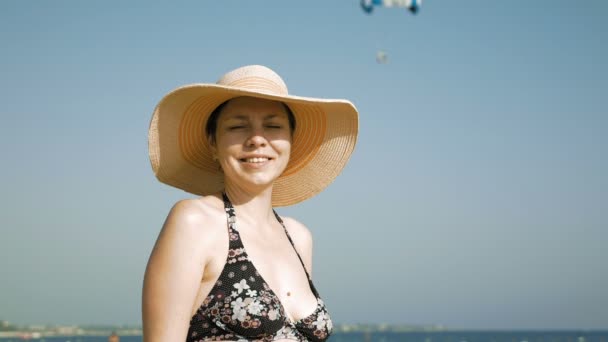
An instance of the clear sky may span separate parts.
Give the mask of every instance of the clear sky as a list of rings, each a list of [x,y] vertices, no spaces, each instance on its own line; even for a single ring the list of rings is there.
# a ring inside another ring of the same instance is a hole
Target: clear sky
[[[417,17],[402,9],[376,9],[371,16],[363,13],[357,0],[323,1],[184,1],[178,2],[122,1],[5,1],[0,1],[0,318],[16,323],[92,324],[140,324],[141,285],[147,258],[169,209],[177,200],[194,196],[157,182],[151,170],[147,152],[147,131],[153,108],[166,92],[186,83],[215,82],[223,73],[246,64],[265,64],[278,72],[295,95],[351,99],[360,111],[360,137],[354,154],[341,176],[321,194],[294,207],[278,209],[281,214],[297,218],[310,228],[315,239],[313,279],[336,322],[443,324],[449,327],[487,329],[608,328],[608,19],[608,2],[600,0],[577,1],[425,1]],[[387,52],[387,64],[378,64],[374,58],[379,50]]]

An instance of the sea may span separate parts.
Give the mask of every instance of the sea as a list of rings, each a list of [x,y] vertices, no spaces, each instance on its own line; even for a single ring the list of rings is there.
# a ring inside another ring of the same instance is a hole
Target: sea
[[[608,342],[608,330],[604,331],[452,331],[430,332],[372,332],[368,333],[356,332],[345,333],[336,331],[329,339],[330,342],[442,342]],[[71,337],[47,337],[29,340],[33,342],[108,342],[108,336],[75,336]],[[120,342],[142,342],[142,336],[120,336]],[[0,342],[23,342],[23,339],[13,338],[0,338]]]

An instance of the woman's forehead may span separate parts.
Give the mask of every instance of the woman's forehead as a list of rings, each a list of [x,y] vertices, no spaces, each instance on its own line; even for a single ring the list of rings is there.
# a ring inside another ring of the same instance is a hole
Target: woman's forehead
[[[287,111],[282,102],[272,100],[249,97],[238,97],[228,101],[222,111],[222,115],[220,117],[224,119],[233,118],[240,118],[245,119],[255,115],[256,116],[262,116],[265,118],[282,117],[287,118]]]

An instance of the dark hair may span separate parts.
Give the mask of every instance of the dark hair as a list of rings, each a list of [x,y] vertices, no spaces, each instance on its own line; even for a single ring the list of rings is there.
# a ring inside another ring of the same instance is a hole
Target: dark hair
[[[214,143],[216,138],[217,124],[219,117],[223,109],[226,105],[231,99],[225,101],[215,108],[209,117],[206,124],[205,131],[207,138]],[[289,123],[290,131],[293,137],[293,132],[295,131],[296,125],[295,117],[289,106],[281,101],[281,103],[286,110]]]

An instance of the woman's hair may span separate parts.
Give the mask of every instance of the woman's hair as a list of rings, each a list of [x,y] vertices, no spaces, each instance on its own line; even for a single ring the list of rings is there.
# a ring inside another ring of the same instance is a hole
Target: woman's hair
[[[206,124],[205,131],[207,137],[211,142],[215,143],[216,138],[217,124],[220,115],[225,105],[231,100],[229,99],[220,104],[218,107],[216,107],[209,117]],[[296,126],[295,116],[287,104],[281,102],[285,109],[287,114],[291,135],[293,136]]]

